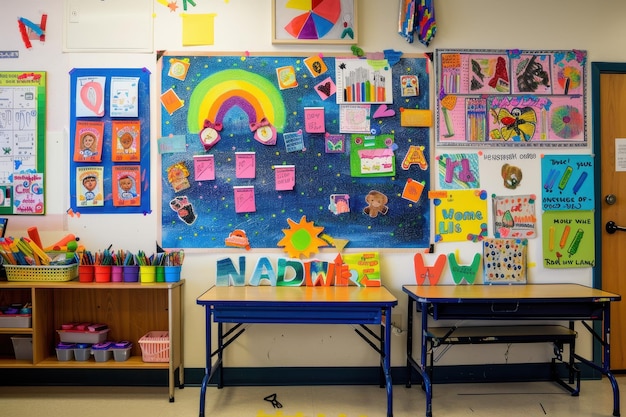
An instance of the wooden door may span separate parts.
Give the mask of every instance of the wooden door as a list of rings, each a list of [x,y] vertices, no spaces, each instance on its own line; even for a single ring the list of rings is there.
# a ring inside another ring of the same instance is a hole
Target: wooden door
[[[600,179],[596,179],[596,184],[600,183],[600,192],[596,192],[596,207],[600,210],[601,223],[597,225],[598,232],[596,236],[601,236],[600,274],[602,289],[623,295],[625,301],[611,303],[611,356],[610,365],[612,370],[626,370],[626,191],[626,170],[622,171],[626,160],[616,163],[616,156],[626,159],[626,121],[626,64],[605,64],[605,72],[594,71],[594,81],[598,81],[594,87],[600,91],[594,91],[594,140],[601,143],[594,143],[596,154],[595,162],[598,167],[595,172],[600,174]],[[613,222],[616,227],[624,227],[624,231],[613,228],[614,234],[607,230],[607,222]],[[620,138],[624,139],[620,148]]]

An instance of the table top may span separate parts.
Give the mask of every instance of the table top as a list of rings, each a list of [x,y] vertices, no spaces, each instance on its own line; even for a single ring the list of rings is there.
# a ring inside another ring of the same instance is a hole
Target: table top
[[[519,301],[529,300],[542,301],[557,301],[578,300],[598,302],[609,301],[621,301],[621,295],[577,284],[515,284],[513,285],[445,285],[427,286],[407,285],[403,286],[403,291],[413,298],[420,302],[448,302],[477,301],[483,300],[488,301],[500,301],[504,300]]]
[[[209,305],[220,303],[308,303],[347,303],[376,304],[392,306],[397,305],[397,298],[384,287],[329,286],[325,287],[317,286],[313,287],[303,286],[294,287],[278,286],[214,286],[197,298],[197,304]]]

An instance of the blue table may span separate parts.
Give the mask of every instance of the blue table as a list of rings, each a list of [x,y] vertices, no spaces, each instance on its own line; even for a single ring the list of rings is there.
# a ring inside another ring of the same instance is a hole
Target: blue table
[[[283,324],[345,324],[358,325],[366,332],[356,331],[380,356],[380,366],[387,395],[387,416],[392,417],[392,384],[390,368],[391,316],[391,309],[397,305],[397,299],[385,287],[303,287],[237,286],[220,287],[214,286],[197,298],[197,304],[205,306],[206,326],[206,366],[200,394],[200,417],[204,417],[206,388],[209,381],[213,376],[217,376],[217,387],[223,387],[223,350],[244,331],[240,326],[248,323]],[[217,323],[217,348],[213,350],[211,331],[212,323]],[[372,331],[365,325],[375,325],[380,327],[379,335]],[[233,327],[224,332],[224,323],[233,323]],[[217,357],[214,363],[213,356]]]
[[[406,285],[402,287],[408,298],[407,365],[409,377],[408,386],[411,382],[411,368],[415,369],[422,377],[426,398],[426,417],[432,417],[432,382],[427,361],[428,327],[428,317],[437,320],[495,320],[499,321],[528,320],[534,321],[559,320],[568,321],[571,329],[576,321],[580,321],[603,346],[603,357],[600,365],[573,352],[574,358],[600,372],[608,378],[612,386],[614,399],[613,416],[620,416],[619,389],[616,379],[610,370],[610,303],[621,299],[620,295],[576,284],[527,284],[523,285],[458,285],[424,286]],[[414,359],[412,353],[413,316],[415,312],[421,313],[421,358],[419,363]],[[585,321],[602,321],[602,331],[599,335]]]

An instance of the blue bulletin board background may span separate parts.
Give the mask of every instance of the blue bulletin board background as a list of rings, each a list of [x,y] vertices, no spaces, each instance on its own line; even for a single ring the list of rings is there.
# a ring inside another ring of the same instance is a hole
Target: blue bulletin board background
[[[430,221],[428,193],[430,186],[430,167],[412,165],[406,170],[400,167],[410,146],[422,146],[425,160],[430,161],[429,127],[400,127],[400,109],[429,109],[429,65],[423,55],[412,57],[403,56],[391,66],[393,77],[393,103],[386,106],[395,113],[390,117],[373,117],[380,104],[371,104],[371,128],[383,135],[393,135],[396,170],[394,176],[376,177],[351,177],[349,149],[352,134],[345,133],[346,153],[325,153],[324,133],[306,133],[304,126],[304,107],[324,107],[325,132],[332,134],[340,134],[339,107],[334,94],[325,100],[315,91],[315,86],[328,77],[335,81],[335,57],[323,55],[323,60],[329,70],[315,78],[303,62],[309,56],[189,55],[165,52],[159,57],[160,93],[175,92],[182,106],[169,114],[162,100],[159,144],[162,180],[162,247],[167,248],[223,248],[230,233],[237,229],[245,230],[252,248],[275,248],[289,226],[287,219],[299,222],[303,216],[330,237],[349,240],[347,248],[428,248],[430,237]],[[261,119],[264,114],[255,114],[237,80],[242,74],[248,81],[260,76],[276,87],[272,92],[256,91],[254,96],[271,109],[277,119],[284,113],[284,125],[277,124],[277,140],[275,145],[265,145],[254,139],[250,126],[251,118]],[[209,116],[198,100],[224,103],[220,110],[222,126],[220,141],[206,152],[200,141],[197,125]],[[254,186],[256,212],[236,213],[233,190],[234,186]],[[387,214],[373,218],[364,213],[366,195],[372,190],[380,191],[389,198]],[[235,152],[255,152],[257,174],[251,179],[236,178]],[[276,191],[273,165],[295,165],[296,186],[290,191]],[[214,154],[215,180],[195,181],[194,155]],[[177,192],[168,178],[169,168],[179,164],[189,169],[189,187]],[[298,87],[279,90],[276,68],[294,66]],[[419,82],[419,96],[402,97],[400,91],[400,75],[417,75]],[[350,212],[336,215],[328,209],[331,194],[350,194]],[[287,153],[282,133],[303,131],[305,150]],[[424,183],[424,189],[417,203],[401,197],[408,179]],[[183,220],[169,203],[176,198],[190,204],[187,221]],[[171,65],[179,60],[189,64],[187,75],[183,80],[172,76]],[[239,104],[226,107],[229,102]]]

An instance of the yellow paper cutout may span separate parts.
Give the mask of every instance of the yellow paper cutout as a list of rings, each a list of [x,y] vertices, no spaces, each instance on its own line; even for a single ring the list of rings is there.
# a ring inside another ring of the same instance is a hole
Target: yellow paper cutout
[[[214,44],[214,18],[217,14],[182,14],[182,40],[183,46],[212,45]]]
[[[400,108],[400,122],[401,126],[406,127],[432,127],[432,119],[433,119],[431,110],[412,109],[408,109]]]
[[[285,235],[278,243],[278,246],[283,247],[286,253],[293,258],[297,258],[301,256],[308,257],[318,252],[320,247],[327,246],[327,242],[318,237],[323,231],[324,227],[316,227],[313,222],[306,222],[306,216],[302,216],[301,221],[297,223],[291,219],[287,219],[290,228],[282,230]]]

